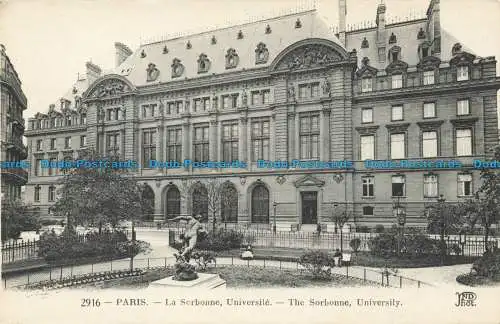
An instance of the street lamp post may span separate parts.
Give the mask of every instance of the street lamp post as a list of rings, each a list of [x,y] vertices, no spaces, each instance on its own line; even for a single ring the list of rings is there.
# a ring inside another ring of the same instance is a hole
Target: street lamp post
[[[402,244],[404,237],[404,228],[406,221],[406,214],[402,207],[400,200],[402,198],[398,195],[397,200],[395,206],[397,222],[400,233],[398,241],[398,249],[397,254],[399,255],[401,252],[402,248]]]
[[[273,233],[277,234],[276,233],[276,216],[277,218],[276,212],[277,204],[275,200],[273,203]]]
[[[444,204],[446,200],[443,195],[442,193],[439,198],[437,200],[439,204],[440,222],[440,239],[441,265],[445,264],[444,263],[445,254],[446,252],[444,244],[445,225],[444,212]]]
[[[464,225],[460,231],[459,234],[459,241],[461,248],[461,252],[462,256],[465,256],[465,248],[467,237],[468,226],[469,225],[465,224]]]

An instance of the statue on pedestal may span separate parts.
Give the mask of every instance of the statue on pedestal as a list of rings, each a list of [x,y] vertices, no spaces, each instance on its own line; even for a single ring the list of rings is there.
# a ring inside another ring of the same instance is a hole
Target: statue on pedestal
[[[188,222],[185,234],[181,234],[181,243],[182,245],[179,250],[179,254],[173,254],[176,258],[175,271],[174,280],[185,281],[194,280],[198,278],[194,265],[189,263],[193,251],[198,241],[207,236],[207,233],[200,222],[202,215],[193,216],[177,216],[170,221],[184,220]]]

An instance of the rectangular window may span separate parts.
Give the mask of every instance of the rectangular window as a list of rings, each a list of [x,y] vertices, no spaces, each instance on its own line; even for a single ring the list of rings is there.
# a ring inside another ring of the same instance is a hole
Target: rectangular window
[[[251,104],[254,105],[259,105],[260,103],[260,91],[253,91],[251,94]]]
[[[304,98],[308,98],[310,93],[309,90],[309,85],[307,84],[303,84],[299,85],[299,98],[304,99]]]
[[[269,160],[269,152],[270,130],[270,124],[269,120],[261,120],[257,121],[252,121],[252,131],[251,135],[252,147],[252,161],[263,160]]]
[[[406,154],[405,153],[405,135],[404,133],[400,133],[398,134],[391,134],[390,137],[391,142],[390,145],[391,155],[391,159],[401,159],[405,158]]]
[[[238,141],[239,143],[238,132],[239,129],[237,121],[226,124],[223,125],[223,136],[222,140],[223,152],[223,161],[233,161],[238,160],[238,152],[239,148]]]
[[[230,107],[230,97],[229,95],[226,95],[222,96],[222,101],[223,105],[222,108],[225,109],[231,108]]]
[[[194,161],[197,162],[209,161],[209,126],[200,126],[194,128],[194,139],[193,143],[194,153]]]
[[[176,109],[175,113],[177,114],[181,114],[183,111],[183,102],[181,101],[177,101],[176,104]]]
[[[41,166],[42,164],[42,160],[40,159],[36,159],[35,166],[35,171],[34,175],[37,176],[42,176],[42,170]]]
[[[472,175],[468,174],[459,174],[458,177],[458,196],[471,196],[472,194]]]
[[[265,104],[269,104],[270,102],[270,90],[263,90],[262,93],[262,103]]]
[[[203,105],[202,99],[198,98],[196,99],[194,99],[194,112],[197,112],[202,111],[202,103]]]
[[[392,196],[395,197],[401,197],[405,196],[405,177],[403,176],[392,176]]]
[[[470,113],[469,104],[469,100],[467,99],[463,99],[465,100],[458,100],[457,103],[457,115],[469,115]]]
[[[71,148],[71,137],[66,137],[65,140],[65,149],[67,149]]]
[[[457,129],[456,132],[456,155],[459,156],[468,156],[472,155],[472,130],[470,129]]]
[[[175,111],[176,107],[176,103],[174,102],[169,102],[167,105],[167,114],[173,114]]]
[[[320,150],[319,143],[320,128],[319,127],[319,115],[308,115],[300,117],[300,129],[299,133],[300,141],[300,159],[318,159]]]
[[[372,78],[363,78],[362,81],[362,92],[371,92],[372,90]]]
[[[363,216],[373,216],[374,214],[374,207],[370,206],[364,206],[363,209]]]
[[[54,170],[56,170],[56,168],[49,167],[48,169],[47,167],[48,175],[51,176],[55,174]],[[55,158],[51,158],[49,159],[50,165],[50,166],[54,165],[57,161],[57,159]]]
[[[82,114],[80,117],[80,124],[83,125],[87,123],[87,118],[86,114]]]
[[[50,140],[50,148],[51,150],[55,150],[56,148],[56,140],[57,139],[53,138]]]
[[[467,66],[458,66],[457,69],[457,81],[464,81],[469,80],[469,67]]]
[[[151,160],[156,160],[156,134],[157,134],[155,129],[148,129],[143,131],[143,146],[142,144],[143,152],[143,168],[147,168],[151,167],[149,165]]]
[[[431,85],[435,83],[435,72],[433,71],[425,71],[423,74],[423,85]]]
[[[424,197],[428,198],[437,197],[438,197],[438,179],[437,175],[424,175]]]
[[[237,108],[238,106],[238,100],[239,94],[232,94],[231,97],[231,108]]]
[[[374,197],[374,178],[372,177],[363,177],[362,179],[362,183],[363,197]]]
[[[395,74],[397,75],[392,75],[392,89],[397,89],[402,88],[403,84],[403,81],[402,74]]]
[[[107,144],[107,152],[108,156],[119,155],[120,153],[120,134],[116,133],[111,133],[113,134],[107,134],[106,142]]]
[[[168,133],[167,146],[167,160],[172,161],[182,161],[182,130],[180,129],[169,129],[167,133]]]
[[[120,109],[118,108],[116,109],[114,109],[114,120],[120,120]]]
[[[42,140],[37,140],[36,143],[36,149],[37,151],[41,151],[43,149]]]
[[[48,201],[52,202],[55,201],[55,187],[51,186],[49,187],[48,196]]]
[[[423,118],[435,118],[436,116],[436,114],[435,103],[424,103],[423,108]]]
[[[392,106],[391,115],[391,121],[402,121],[404,117],[403,114],[403,106],[401,105],[397,105],[399,106]]]
[[[423,148],[422,153],[423,157],[437,157],[438,153],[438,149],[437,132],[435,131],[428,131],[422,133],[422,146]]]
[[[320,96],[319,85],[319,83],[312,83],[311,86],[311,96],[312,98],[316,98]]]
[[[155,117],[156,115],[156,110],[157,104],[151,104],[150,106],[149,104],[149,109],[150,117]]]
[[[363,135],[365,136],[361,136],[361,159],[362,161],[367,160],[373,160],[375,159],[374,155],[375,151],[375,136],[373,135]]]
[[[87,137],[85,135],[81,135],[83,136],[80,136],[80,147],[86,147],[87,145]]]
[[[72,124],[72,118],[71,116],[67,116],[66,119],[66,126],[71,126]]]
[[[35,202],[39,202],[40,200],[40,186],[36,186],[34,189],[34,200]]]
[[[111,109],[109,109],[106,111],[107,115],[106,120],[109,121],[111,121],[113,117],[113,110]],[[143,109],[145,109],[144,106]]]
[[[365,108],[363,109],[362,110],[362,123],[372,123],[373,121],[373,109],[371,108]]]

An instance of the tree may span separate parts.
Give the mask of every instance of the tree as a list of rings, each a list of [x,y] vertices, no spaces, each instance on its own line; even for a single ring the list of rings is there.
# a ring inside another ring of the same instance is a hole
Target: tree
[[[485,250],[488,250],[488,242],[491,226],[500,220],[500,169],[486,168],[481,171],[481,178],[483,181],[482,185],[476,194],[476,198],[481,203],[477,204],[481,207],[480,212],[476,213],[478,217],[478,221],[484,229],[484,238]],[[496,163],[500,163],[500,144],[493,149],[493,157],[490,162],[497,161]]]
[[[343,252],[343,233],[342,231],[344,226],[352,216],[352,213],[350,212],[346,209],[339,212],[334,209],[333,208],[332,214],[333,212],[333,217],[336,229],[339,228],[340,230],[340,238],[341,252]]]
[[[142,195],[143,187],[139,185],[135,179],[129,175],[127,169],[113,168],[113,163],[117,163],[118,157],[101,157],[92,150],[84,158],[89,161],[107,161],[110,167],[90,168],[79,168],[68,170],[61,180],[61,187],[58,191],[59,198],[53,208],[54,213],[61,215],[69,214],[74,225],[97,226],[100,233],[104,225],[108,224],[115,228],[124,220],[138,219],[144,209]]]
[[[1,205],[1,237],[2,241],[6,241],[10,239],[18,239],[22,231],[31,231],[40,229],[39,218],[30,205],[25,204],[20,200],[15,200],[7,198],[2,198]]]

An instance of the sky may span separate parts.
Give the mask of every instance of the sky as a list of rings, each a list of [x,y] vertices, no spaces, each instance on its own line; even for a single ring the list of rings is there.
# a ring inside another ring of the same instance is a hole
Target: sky
[[[276,16],[295,10],[316,7],[322,16],[333,26],[337,25],[338,9],[337,0],[296,1],[288,0],[78,0],[0,0],[0,42],[6,46],[7,53],[22,81],[22,87],[28,99],[28,108],[24,114],[25,119],[31,117],[37,112],[47,112],[49,104],[54,103],[71,88],[79,73],[85,73],[85,62],[90,60],[105,70],[114,68],[115,53],[114,42],[125,42],[133,51],[143,42],[169,34],[181,32],[199,32],[219,27]],[[479,56],[495,56],[500,59],[500,23],[500,0],[441,0],[441,19],[443,27]],[[430,0],[384,0],[387,7],[387,19],[420,16],[424,15]],[[347,0],[347,24],[357,24],[364,21],[374,21],[377,7],[381,0]],[[497,76],[500,69],[497,63]]]

